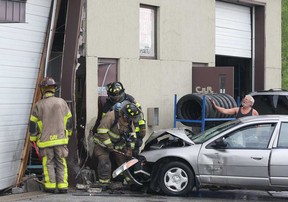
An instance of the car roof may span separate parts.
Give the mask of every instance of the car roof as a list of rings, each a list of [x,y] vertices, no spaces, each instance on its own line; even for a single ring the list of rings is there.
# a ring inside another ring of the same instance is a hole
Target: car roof
[[[257,91],[249,93],[249,95],[253,96],[258,95],[288,95],[288,91],[285,89],[268,89],[270,90]]]
[[[272,115],[265,115],[253,116],[249,116],[240,118],[241,121],[244,122],[248,122],[260,120],[263,121],[268,120],[266,121],[271,120],[281,120],[288,121],[288,115],[280,115],[274,114]]]

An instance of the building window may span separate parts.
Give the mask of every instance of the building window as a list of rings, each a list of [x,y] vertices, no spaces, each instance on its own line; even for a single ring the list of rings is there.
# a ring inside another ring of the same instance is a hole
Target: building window
[[[155,59],[156,59],[157,56],[156,51],[156,21],[157,11],[156,7],[144,5],[140,5],[140,9],[139,24],[140,29],[139,34],[140,34],[139,39],[139,44],[140,58]]]
[[[26,10],[26,4],[27,0],[0,0],[0,23],[14,23],[25,22]]]

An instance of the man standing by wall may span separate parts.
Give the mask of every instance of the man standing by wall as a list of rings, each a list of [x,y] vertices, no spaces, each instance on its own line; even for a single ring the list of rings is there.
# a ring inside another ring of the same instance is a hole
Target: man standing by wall
[[[37,102],[30,117],[29,129],[30,135],[30,141],[35,142],[40,149],[40,153],[42,160],[44,179],[45,180],[44,184],[46,192],[55,193],[57,187],[59,193],[67,193],[68,185],[68,176],[66,160],[68,154],[68,150],[67,146],[69,138],[72,133],[72,115],[66,102],[61,98],[55,97],[55,93],[57,85],[53,78],[45,77],[39,85],[43,98]]]

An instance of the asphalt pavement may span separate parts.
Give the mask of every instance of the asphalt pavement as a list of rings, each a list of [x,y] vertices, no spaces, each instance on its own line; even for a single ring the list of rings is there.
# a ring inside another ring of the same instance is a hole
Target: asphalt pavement
[[[251,191],[241,190],[223,191],[219,191],[201,190],[197,192],[191,192],[190,196],[182,197],[177,197],[165,196],[157,194],[149,194],[141,192],[132,192],[127,190],[110,192],[98,192],[90,193],[86,191],[81,190],[69,189],[68,194],[52,194],[44,193],[40,191],[29,192],[17,194],[9,194],[4,196],[0,196],[0,201],[7,202],[17,201],[24,202],[90,202],[100,201],[101,202],[136,202],[134,201],[141,202],[165,202],[169,201],[178,202],[182,201],[205,202],[225,202],[231,201],[235,202],[250,201],[259,201],[264,202],[270,201],[281,202],[288,201],[288,191],[282,192]]]

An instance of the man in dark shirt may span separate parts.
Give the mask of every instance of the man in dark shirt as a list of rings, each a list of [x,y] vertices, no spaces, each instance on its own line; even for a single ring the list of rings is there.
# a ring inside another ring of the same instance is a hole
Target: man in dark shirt
[[[236,107],[227,109],[216,105],[214,101],[212,99],[211,101],[213,108],[217,110],[217,111],[221,113],[226,114],[236,115],[236,118],[238,118],[246,116],[257,116],[260,114],[256,111],[258,110],[253,109],[252,107],[254,103],[255,102],[253,97],[251,95],[247,95],[242,99],[241,106],[242,107]]]

